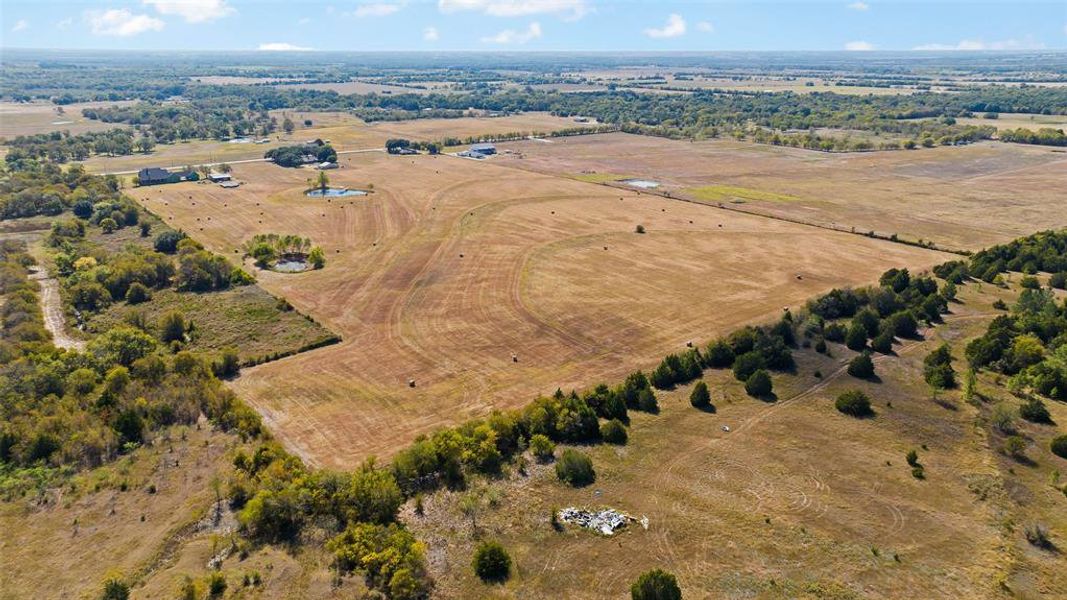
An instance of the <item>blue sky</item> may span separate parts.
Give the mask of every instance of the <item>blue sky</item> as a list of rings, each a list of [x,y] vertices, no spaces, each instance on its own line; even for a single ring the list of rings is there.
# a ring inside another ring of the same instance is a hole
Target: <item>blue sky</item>
[[[1027,2],[906,1],[876,0],[746,2],[603,0],[359,0],[2,0],[0,43],[3,47],[208,50],[301,49],[355,51],[394,50],[614,50],[647,51],[784,50],[1014,50],[1067,48],[1067,1]]]

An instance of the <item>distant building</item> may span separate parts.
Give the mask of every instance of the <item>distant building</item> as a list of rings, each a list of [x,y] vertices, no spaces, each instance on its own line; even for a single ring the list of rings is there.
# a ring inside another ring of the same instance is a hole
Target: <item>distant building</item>
[[[497,151],[494,144],[488,143],[479,143],[471,146],[469,150],[472,153],[477,153],[486,156],[496,154]]]
[[[329,161],[320,163],[315,167],[319,170],[329,170],[338,168],[338,164],[335,162],[330,162]]]
[[[212,182],[216,183],[220,183],[232,180],[232,175],[228,173],[219,173],[213,172],[209,174],[209,178]]]
[[[488,156],[482,153],[471,150],[462,151],[455,154],[460,157],[470,158],[475,159],[484,159]]]
[[[138,173],[138,184],[142,186],[175,183],[182,181],[196,181],[200,178],[195,171],[189,171],[171,172],[166,169],[160,168],[143,168]]]
[[[219,183],[220,187],[230,189],[236,188],[240,186],[240,182],[231,180],[227,180],[229,181],[224,181]]]

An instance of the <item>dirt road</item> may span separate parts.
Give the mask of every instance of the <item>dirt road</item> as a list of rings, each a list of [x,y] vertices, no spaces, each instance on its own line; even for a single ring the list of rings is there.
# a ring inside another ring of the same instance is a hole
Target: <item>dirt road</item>
[[[81,350],[85,348],[85,342],[71,336],[67,330],[64,313],[60,296],[58,281],[53,277],[41,266],[36,266],[29,278],[37,280],[41,288],[41,303],[45,327],[52,333],[54,345],[61,348]]]

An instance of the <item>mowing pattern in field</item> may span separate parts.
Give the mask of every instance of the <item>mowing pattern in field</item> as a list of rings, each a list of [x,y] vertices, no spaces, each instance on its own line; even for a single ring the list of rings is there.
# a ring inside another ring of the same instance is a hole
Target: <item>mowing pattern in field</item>
[[[975,250],[1043,229],[1067,225],[1063,199],[1067,193],[1067,155],[1054,149],[993,142],[972,145],[917,150],[837,154],[728,141],[687,142],[618,133],[555,139],[552,144],[525,142],[502,145],[518,152],[507,164],[546,173],[571,173],[581,177],[594,177],[597,172],[658,180],[672,194],[828,226],[899,235],[907,239],[933,240],[945,247]]]
[[[393,157],[375,154],[346,156],[342,169],[330,173],[335,184],[374,187],[371,196],[322,201],[302,195],[310,170],[287,170],[267,164],[240,165],[234,173],[247,183],[235,191],[191,183],[133,190],[152,210],[217,251],[230,254],[255,233],[276,232],[306,235],[327,251],[326,269],[297,275],[258,272],[260,283],[343,336],[343,344],[245,371],[235,387],[257,407],[289,447],[314,463],[347,467],[369,454],[388,454],[421,433],[499,408],[521,406],[538,394],[619,379],[632,369],[648,367],[692,338],[706,339],[749,321],[774,317],[782,310],[832,286],[868,282],[889,266],[925,267],[947,259],[943,254],[665,199],[451,157]],[[648,228],[644,236],[633,231],[638,223]]]

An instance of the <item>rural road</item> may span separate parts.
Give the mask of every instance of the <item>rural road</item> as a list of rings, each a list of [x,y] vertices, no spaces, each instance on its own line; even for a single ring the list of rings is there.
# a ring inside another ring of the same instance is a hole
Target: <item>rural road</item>
[[[209,163],[202,163],[196,166],[215,166],[223,164],[230,164],[228,165],[262,162],[268,162],[268,159],[262,158],[257,158],[253,159],[246,159],[225,161]],[[384,152],[384,148],[367,148],[363,149],[359,149],[339,151],[336,153],[339,155],[376,152]],[[139,169],[134,170],[105,172],[101,173],[103,175],[132,175],[138,173]],[[174,165],[161,167],[167,169],[181,169],[188,165],[188,163],[180,165]]]
[[[50,276],[45,268],[38,265],[30,275],[30,278],[38,281],[41,289],[41,303],[45,328],[53,335],[53,342],[56,347],[68,349],[83,350],[86,342],[74,338],[69,335],[66,328],[65,317],[60,296],[58,280]]]

